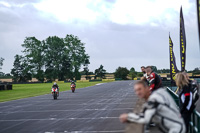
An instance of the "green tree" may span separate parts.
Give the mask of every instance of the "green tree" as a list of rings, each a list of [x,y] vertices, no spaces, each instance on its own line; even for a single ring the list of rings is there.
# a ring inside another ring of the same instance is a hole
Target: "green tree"
[[[123,80],[127,80],[127,77],[129,73],[129,70],[125,67],[118,67],[115,72],[115,74],[114,72],[115,78],[121,78]]]
[[[90,74],[88,66],[90,64],[89,59],[86,59],[84,65],[84,69],[83,67],[84,71],[83,70],[84,74],[85,75],[87,76],[85,76],[86,80],[91,79],[90,75],[89,77]]]
[[[63,39],[56,36],[52,36],[54,37],[48,37],[44,42],[43,40],[44,46],[44,58],[46,71],[45,72],[46,78],[49,80],[54,80],[58,78],[60,80],[62,80],[63,77],[62,76],[61,77],[62,73],[61,71],[63,62],[62,60],[63,58],[61,57],[65,56],[66,48],[64,44]]]
[[[136,77],[137,73],[133,67],[132,67],[129,72],[129,76],[130,76],[132,80]]]
[[[199,75],[200,73],[200,67],[198,68],[197,66],[194,70],[188,71],[188,73],[192,73],[194,75],[192,76]]]
[[[71,79],[75,79],[77,80],[81,78],[81,75],[79,71],[82,65],[84,65],[84,67],[88,67],[87,61],[89,64],[89,57],[86,53],[84,45],[78,38],[77,36],[71,35],[66,35],[66,37],[64,38],[60,38],[56,36],[51,36],[46,39],[42,41],[39,40],[34,37],[26,37],[22,46],[25,49],[22,51],[25,56],[24,57],[20,56],[16,56],[20,62],[21,60],[26,61],[24,62],[28,67],[29,68],[25,67],[23,68],[27,68],[28,72],[29,72],[40,81],[44,81],[45,76],[48,80],[53,80],[57,79],[60,80]],[[19,64],[22,62],[18,63]],[[14,73],[14,68],[13,71]]]
[[[15,58],[13,66],[15,67],[11,70],[11,72],[12,76],[13,74],[13,80],[16,82],[27,82],[27,81],[32,79],[31,68],[31,66],[29,65],[24,57],[20,55],[16,55]]]
[[[69,56],[67,54],[67,53],[63,55],[61,59],[61,71],[59,76],[60,78],[58,79],[62,80],[69,79],[73,79],[73,75],[71,61],[69,58]]]
[[[44,50],[43,43],[34,37],[26,37],[23,44],[22,43],[22,47],[25,49],[21,52],[23,52],[26,58],[28,63],[31,65],[33,74],[38,80],[43,82],[44,80],[44,72],[42,68],[44,65],[44,52],[43,52]]]
[[[81,75],[79,71],[82,65],[84,65],[85,61],[88,60],[89,60],[89,58],[88,54],[86,54],[85,48],[84,46],[85,44],[81,42],[77,36],[71,35],[66,35],[66,37],[64,39],[65,46],[68,48],[69,52],[70,59],[71,61],[71,65],[74,75],[75,79],[78,80],[81,78]]]
[[[96,77],[100,77],[101,79],[105,78],[106,70],[105,70],[103,65],[99,65],[101,66],[99,68],[95,70],[95,80],[96,78]]]
[[[0,60],[0,71],[2,69],[4,58],[1,57]]]
[[[170,73],[170,69],[160,69],[156,71],[158,72],[156,73]]]
[[[157,67],[156,66],[152,66],[152,71],[158,73]]]
[[[143,73],[141,72],[137,72],[137,76],[139,77],[143,77]]]

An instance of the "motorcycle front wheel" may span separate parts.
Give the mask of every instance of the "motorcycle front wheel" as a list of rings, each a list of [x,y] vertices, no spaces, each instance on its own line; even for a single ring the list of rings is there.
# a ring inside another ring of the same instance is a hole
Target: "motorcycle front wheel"
[[[75,92],[75,88],[71,88],[73,94]]]
[[[57,95],[54,91],[54,93],[53,97],[55,101],[57,99]]]

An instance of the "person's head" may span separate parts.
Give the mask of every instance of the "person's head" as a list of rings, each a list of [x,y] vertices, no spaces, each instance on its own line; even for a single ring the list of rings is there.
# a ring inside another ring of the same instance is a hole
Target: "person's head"
[[[143,65],[141,68],[141,71],[144,73],[146,73],[146,69]]]
[[[57,85],[56,81],[55,83],[54,81],[54,85]]]
[[[149,77],[152,72],[152,67],[151,66],[147,66],[146,68],[146,72]]]
[[[137,81],[134,85],[134,90],[138,97],[143,98],[147,100],[150,94],[149,86],[148,86],[147,82],[144,81],[144,78],[143,80]]]
[[[175,77],[175,81],[177,86],[180,88],[181,88],[186,85],[188,85],[189,82],[187,78],[184,73],[180,72],[181,73],[177,73]]]
[[[189,81],[189,76],[187,72],[183,72],[184,76],[185,74],[186,79],[188,79]]]

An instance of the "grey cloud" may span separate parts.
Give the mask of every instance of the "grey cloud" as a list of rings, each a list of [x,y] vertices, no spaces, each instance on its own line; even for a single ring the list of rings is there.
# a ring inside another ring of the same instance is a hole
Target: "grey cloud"
[[[59,22],[55,17],[43,16],[40,11],[36,10],[33,5],[24,0],[15,0],[14,3],[22,4],[27,3],[24,7],[18,8],[20,7],[5,8],[5,11],[0,10],[0,46],[4,48],[0,48],[0,57],[5,57],[5,62],[3,68],[3,72],[9,72],[13,64],[15,54],[21,54],[21,45],[26,36],[34,36],[41,40],[54,35],[61,37],[65,37],[66,34],[73,34],[79,37],[82,41],[86,43],[86,49],[91,58],[90,68],[92,71],[97,68],[102,63],[108,71],[113,72],[118,66],[131,67],[135,67],[138,71],[141,65],[155,65],[159,68],[169,68],[168,34],[170,30],[174,45],[174,49],[178,66],[180,66],[179,57],[179,28],[178,17],[174,25],[169,27],[163,22],[157,22],[159,26],[152,26],[149,24],[139,26],[137,25],[122,25],[111,22],[105,18],[100,22],[96,24],[87,24],[86,22],[66,23]],[[197,31],[193,25],[189,25],[190,23],[195,24],[196,18],[190,18],[196,16],[191,12],[192,16],[185,16],[187,35],[187,64],[186,69],[192,69],[200,65],[199,58],[200,56],[198,46]]]

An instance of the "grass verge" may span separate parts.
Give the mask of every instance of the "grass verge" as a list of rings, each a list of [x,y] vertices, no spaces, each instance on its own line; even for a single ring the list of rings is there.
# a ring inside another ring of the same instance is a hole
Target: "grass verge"
[[[51,83],[42,83],[38,84],[14,84],[13,86],[13,90],[10,90],[0,91],[0,102],[10,101],[13,100],[20,99],[24,98],[37,96],[46,94],[50,94],[51,92],[51,88],[53,84]],[[93,86],[99,83],[107,83],[105,82],[79,82],[81,83],[77,83],[77,89],[80,88],[88,87],[89,86]],[[59,83],[60,92],[70,90],[70,83]]]

